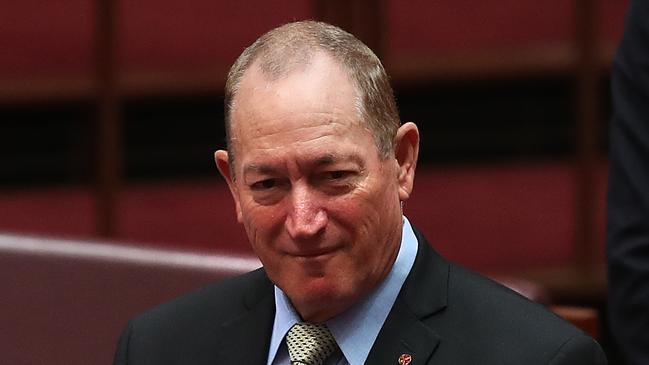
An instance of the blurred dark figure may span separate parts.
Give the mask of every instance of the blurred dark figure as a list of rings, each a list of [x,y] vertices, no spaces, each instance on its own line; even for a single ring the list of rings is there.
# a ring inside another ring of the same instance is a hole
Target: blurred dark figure
[[[649,364],[649,0],[633,0],[627,15],[624,36],[614,61],[612,79],[613,111],[610,134],[610,173],[609,177],[607,250],[609,270],[609,320],[612,334],[625,364]]]

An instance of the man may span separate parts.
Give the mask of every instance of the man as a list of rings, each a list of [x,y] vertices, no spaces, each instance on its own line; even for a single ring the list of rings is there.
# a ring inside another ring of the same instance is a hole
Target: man
[[[392,91],[381,63],[365,45],[339,28],[316,22],[299,22],[282,26],[266,34],[245,50],[233,66],[226,85],[226,127],[229,151],[216,151],[216,164],[231,190],[239,222],[243,224],[253,248],[264,268],[214,285],[154,309],[131,322],[121,338],[115,364],[419,364],[602,364],[606,362],[597,344],[580,331],[518,295],[490,281],[442,260],[402,214],[402,205],[412,191],[420,137],[415,123],[400,123]]]
[[[622,359],[620,363],[632,365],[649,363],[649,76],[649,1],[632,1],[627,15],[624,35],[614,61],[612,72],[613,115],[610,125],[610,170],[609,174],[607,247],[609,282],[609,318],[610,328]]]

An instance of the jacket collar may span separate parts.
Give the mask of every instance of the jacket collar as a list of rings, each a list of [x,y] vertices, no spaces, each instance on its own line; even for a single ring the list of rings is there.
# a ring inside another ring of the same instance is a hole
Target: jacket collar
[[[396,364],[402,354],[412,355],[413,363],[418,364],[425,364],[438,346],[441,339],[439,335],[425,323],[425,319],[443,310],[447,304],[449,269],[449,264],[434,251],[420,232],[414,230],[419,243],[417,257],[410,273],[377,339],[374,344],[366,363],[371,364]]]

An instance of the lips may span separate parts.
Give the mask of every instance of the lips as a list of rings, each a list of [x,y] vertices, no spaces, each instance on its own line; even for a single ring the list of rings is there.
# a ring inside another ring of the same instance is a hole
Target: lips
[[[333,253],[339,249],[338,247],[332,247],[328,248],[324,248],[311,250],[303,250],[295,252],[288,253],[289,255],[294,257],[301,258],[309,259],[323,257]]]

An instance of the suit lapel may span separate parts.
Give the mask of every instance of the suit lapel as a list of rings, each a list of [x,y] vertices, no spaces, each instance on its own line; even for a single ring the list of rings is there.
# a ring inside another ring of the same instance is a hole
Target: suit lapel
[[[425,319],[442,311],[446,307],[447,301],[449,266],[447,262],[434,252],[425,239],[419,232],[415,232],[419,242],[417,258],[409,275],[397,298],[393,307],[374,344],[366,362],[368,364],[385,364],[396,365],[401,354],[408,354],[412,356],[412,365],[426,364],[431,356],[437,348],[441,339],[435,331],[425,323]]]
[[[406,304],[397,299],[397,301],[379,334],[366,361],[366,364],[385,364],[396,365],[399,358],[402,354],[408,354],[412,356],[412,364],[425,364],[430,356],[436,348],[440,340],[437,334],[418,319]]]
[[[275,305],[272,284],[264,275],[262,282],[251,287],[246,298],[246,305],[248,309],[244,314],[226,322],[222,326],[220,349],[219,364],[242,364],[259,365],[266,364],[269,348],[270,338],[269,334],[272,330],[275,312]]]

